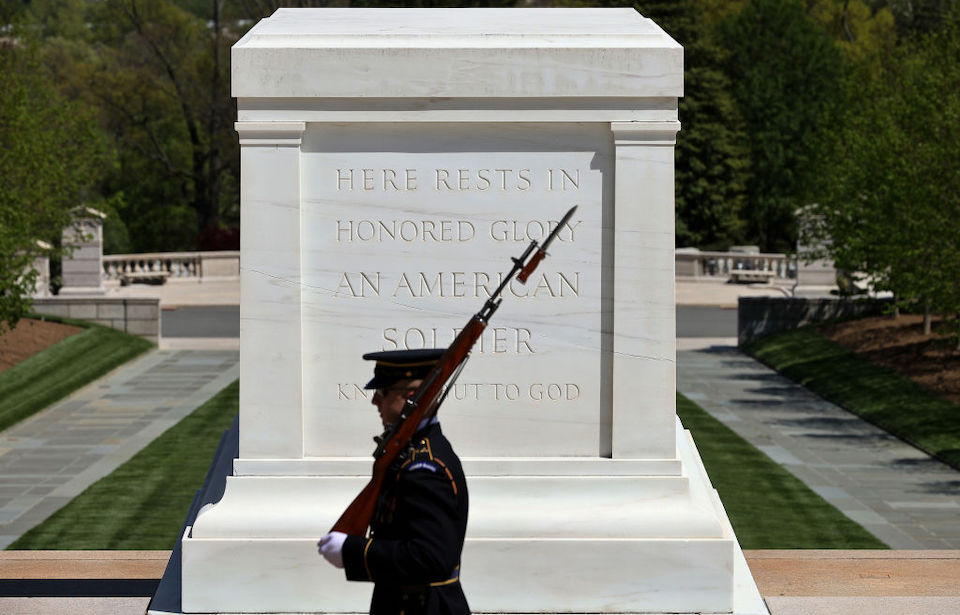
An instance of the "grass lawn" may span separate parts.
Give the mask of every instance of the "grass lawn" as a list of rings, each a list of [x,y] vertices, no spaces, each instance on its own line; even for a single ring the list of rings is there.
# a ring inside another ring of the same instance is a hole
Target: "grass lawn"
[[[10,545],[8,549],[172,549],[195,493],[202,485],[224,430],[229,427],[238,410],[239,385],[234,382],[158,437],[140,452],[109,475],[96,482],[45,521],[32,529]]]
[[[815,326],[776,334],[759,339],[746,346],[744,350],[774,369],[823,397],[956,468],[960,469],[960,407],[934,394],[898,373],[871,363],[820,334]]]
[[[238,385],[235,381],[108,476],[95,483],[50,518],[13,543],[9,549],[172,549],[196,489],[200,488],[222,434],[238,411]],[[803,485],[799,481],[687,399],[678,396],[679,416],[694,434],[712,480],[719,491],[744,548],[881,548],[885,546]]]
[[[0,374],[0,430],[5,429],[50,405],[152,347],[151,343],[141,338],[102,326],[75,320],[44,317],[50,320],[83,327],[85,330],[67,338],[17,364]]]
[[[746,549],[883,549],[887,546],[818,495],[785,469],[688,399],[677,394],[677,412],[683,424],[692,434],[712,483],[718,492],[742,547]]]

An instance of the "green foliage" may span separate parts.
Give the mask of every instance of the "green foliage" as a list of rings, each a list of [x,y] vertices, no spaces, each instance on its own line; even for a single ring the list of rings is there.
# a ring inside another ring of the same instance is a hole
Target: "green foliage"
[[[0,373],[0,431],[34,414],[152,347],[146,340],[109,328],[82,322],[57,319],[74,325],[86,327],[84,331],[65,339]]]
[[[86,37],[87,31],[87,25],[85,21],[88,0],[31,0],[27,3],[28,9],[25,16],[25,25],[34,35],[43,38],[57,37],[69,39],[82,39]]]
[[[123,154],[119,171],[112,179],[112,187],[124,193],[127,207],[122,213],[132,236],[133,249],[194,249],[196,237],[204,228],[220,225],[222,202],[236,203],[238,194],[223,194],[225,179],[238,175],[237,139],[231,128],[236,113],[229,92],[229,46],[236,40],[218,23],[209,29],[205,22],[164,0],[105,0],[90,12],[99,55],[95,93],[110,112],[110,119]],[[226,185],[235,188],[237,183],[228,180]]]
[[[898,29],[903,35],[923,35],[938,30],[949,17],[952,10],[958,6],[956,0],[885,0],[885,4],[889,5],[896,18]]]
[[[827,399],[960,470],[960,407],[930,392],[897,373],[874,365],[821,335],[814,326],[763,337],[747,345],[744,350],[781,373]]]
[[[685,428],[691,431],[713,486],[718,492],[741,546],[746,549],[868,549],[887,548],[884,544],[815,493],[797,478],[688,399],[677,394],[677,412]]]
[[[892,11],[888,6],[872,6],[864,0],[806,0],[807,11],[811,18],[822,26],[849,58],[859,61],[871,61],[881,53],[885,53],[897,44],[896,22]]]
[[[123,254],[131,252],[131,241],[127,227],[120,212],[126,209],[122,193],[116,193],[111,198],[100,203],[97,208],[106,215],[103,224],[103,254]]]
[[[722,249],[733,243],[755,243],[770,251],[791,251],[796,244],[795,210],[821,198],[821,179],[837,169],[829,143],[837,129],[846,125],[838,110],[873,111],[863,86],[886,83],[891,65],[918,52],[918,46],[902,44],[905,38],[937,32],[950,23],[955,0],[641,0],[633,4],[685,47],[685,95],[678,104],[683,129],[678,136],[676,167],[677,244]],[[397,4],[375,0],[281,2],[277,0],[101,0],[32,0],[3,6],[7,20],[22,20],[21,31],[44,41],[38,53],[65,97],[98,108],[100,122],[120,154],[115,162],[102,165],[107,179],[97,190],[120,217],[107,223],[113,249],[140,251],[194,249],[200,236],[213,236],[215,229],[238,224],[239,162],[237,140],[231,125],[236,113],[229,91],[229,48],[253,22],[284,6],[388,6]],[[516,0],[423,1],[406,4],[418,6],[517,6]],[[554,0],[554,6],[626,6],[631,3],[594,0]],[[848,89],[842,86],[850,62],[860,66]],[[882,174],[869,179],[881,184]]]
[[[0,46],[0,75],[4,81],[0,93],[0,179],[4,188],[0,191],[0,320],[13,325],[27,311],[37,272],[23,273],[38,255],[54,255],[54,250],[38,244],[38,239],[55,246],[64,226],[71,222],[70,209],[97,201],[96,181],[109,161],[109,151],[92,114],[83,104],[67,100],[58,93],[45,72],[32,58],[31,47],[24,43]]]
[[[834,128],[840,101],[839,92],[846,68],[843,57],[831,39],[805,12],[800,0],[752,0],[741,12],[725,19],[719,26],[719,38],[729,51],[725,69],[734,86],[734,98],[749,128],[751,175],[747,182],[747,205],[745,209],[748,237],[757,241],[765,251],[791,251],[796,244],[795,211],[803,205],[823,133]]]
[[[679,103],[679,118],[682,124],[676,151],[676,183],[677,245],[724,249],[742,239],[741,213],[749,171],[746,125],[732,96],[732,84],[722,69],[726,53],[716,42],[710,22],[697,0],[682,0],[678,2],[640,2],[636,8],[643,14],[655,20],[669,34],[684,46],[684,96]]]
[[[127,249],[138,251],[195,250],[198,235],[206,228],[238,223],[238,144],[232,126],[236,113],[229,91],[229,48],[241,33],[231,24],[215,21],[210,25],[167,0],[106,0],[94,3],[82,2],[84,28],[70,35],[46,25],[41,57],[65,94],[99,108],[101,124],[112,137],[120,154],[116,165],[111,167],[102,193],[111,200],[128,234]],[[43,22],[43,12],[38,8],[35,21]],[[53,0],[41,0],[41,6]]]
[[[108,476],[96,482],[41,524],[31,529],[7,548],[12,549],[172,549],[197,489],[201,486],[224,430],[228,429],[238,409],[239,386],[235,381],[159,437]]]
[[[825,158],[820,204],[815,210],[824,217],[823,232],[833,239],[830,256],[843,268],[868,274],[875,290],[890,290],[903,302],[929,303],[933,310],[946,314],[960,313],[960,181],[956,164],[960,157],[960,10],[942,28],[918,41],[892,51],[878,71],[873,66],[862,69],[852,87],[855,104],[851,105]]]

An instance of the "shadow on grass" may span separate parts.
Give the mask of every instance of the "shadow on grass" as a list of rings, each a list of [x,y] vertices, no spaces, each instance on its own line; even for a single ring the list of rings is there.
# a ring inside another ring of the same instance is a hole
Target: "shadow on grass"
[[[0,374],[0,430],[5,429],[29,417],[151,348],[153,344],[143,339],[117,330],[86,322],[69,319],[44,317],[48,320],[84,327],[84,331],[66,338],[21,362]]]
[[[955,468],[960,470],[960,407],[936,395],[896,372],[873,364],[820,334],[814,326],[763,337],[744,346],[743,350],[780,373],[819,395]]]
[[[850,519],[782,467],[684,396],[678,394],[677,411],[684,426],[691,431],[711,481],[719,494],[742,547],[746,549],[869,549],[886,548],[885,544]]]

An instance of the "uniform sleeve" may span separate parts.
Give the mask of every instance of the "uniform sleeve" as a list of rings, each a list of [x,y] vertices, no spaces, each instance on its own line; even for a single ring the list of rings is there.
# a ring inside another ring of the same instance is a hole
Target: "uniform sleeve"
[[[412,585],[425,584],[448,579],[458,562],[460,547],[457,516],[457,496],[454,492],[454,487],[447,475],[438,468],[430,469],[431,464],[421,464],[420,469],[401,471],[398,484],[396,518],[404,520],[402,525],[395,528],[402,539],[382,539],[351,536],[346,539],[343,551],[345,572],[348,580],[383,582]]]

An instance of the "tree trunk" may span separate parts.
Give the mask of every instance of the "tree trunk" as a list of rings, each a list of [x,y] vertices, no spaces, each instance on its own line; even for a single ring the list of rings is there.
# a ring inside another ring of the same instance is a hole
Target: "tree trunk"
[[[923,334],[928,337],[931,333],[932,328],[931,323],[932,320],[931,315],[931,302],[929,298],[924,301],[923,328]]]

